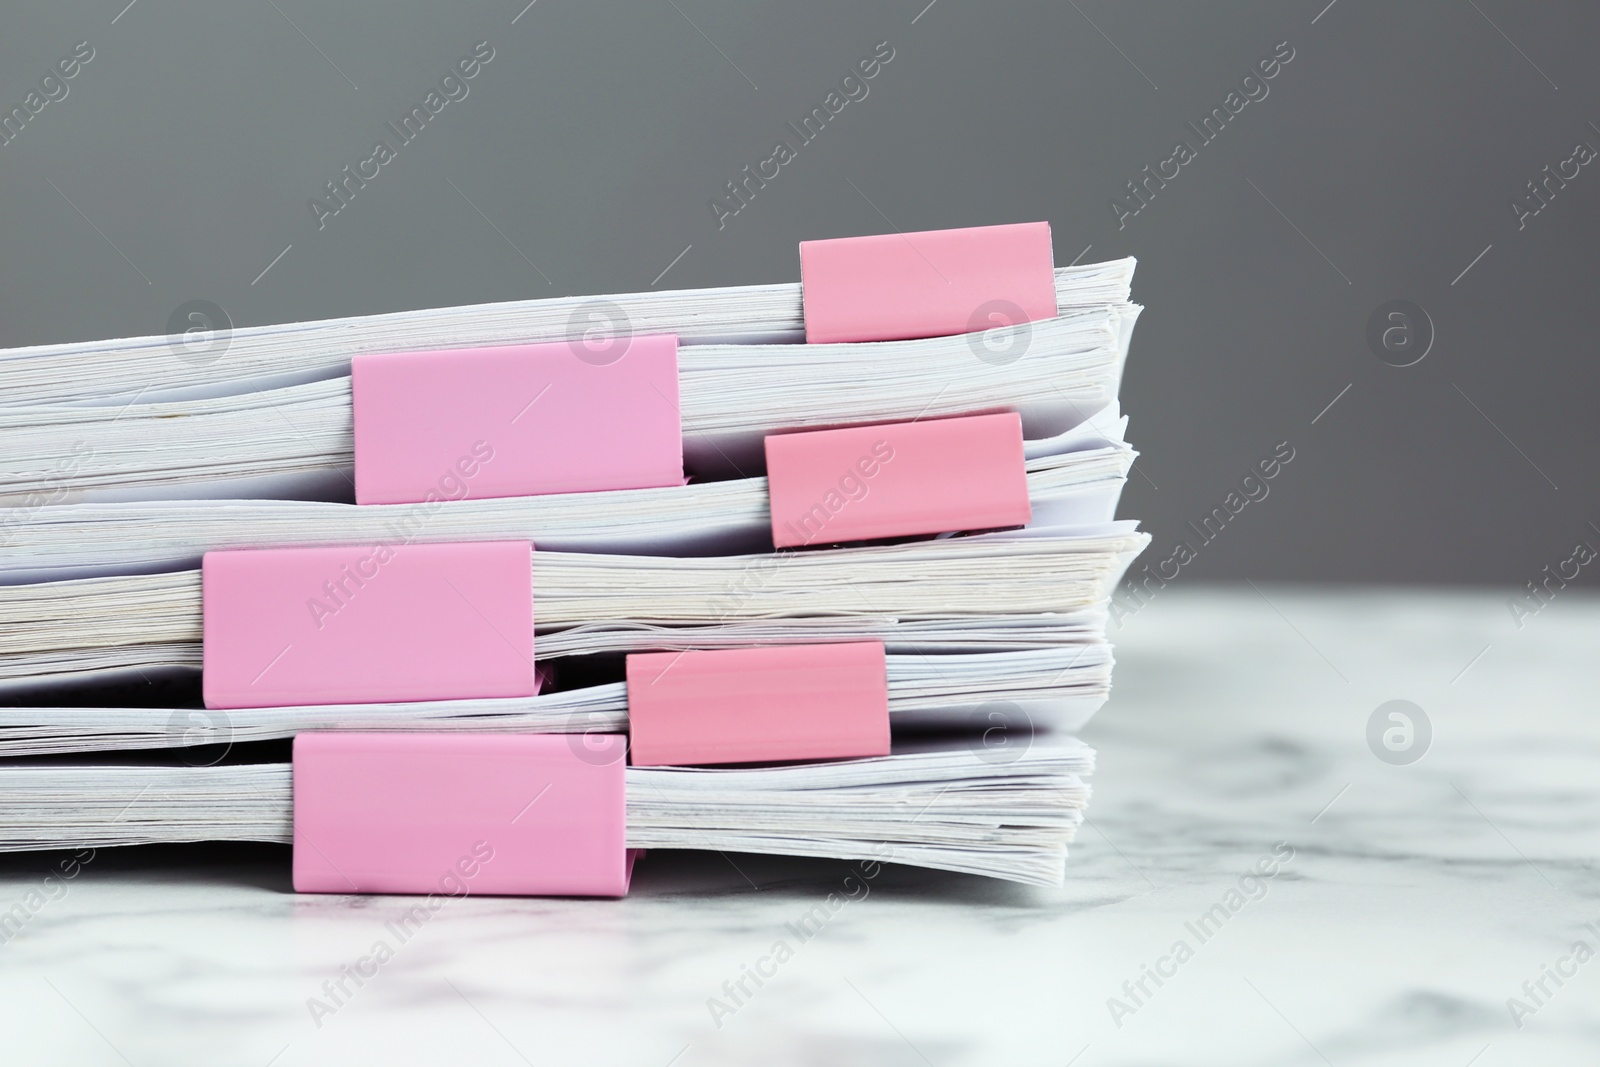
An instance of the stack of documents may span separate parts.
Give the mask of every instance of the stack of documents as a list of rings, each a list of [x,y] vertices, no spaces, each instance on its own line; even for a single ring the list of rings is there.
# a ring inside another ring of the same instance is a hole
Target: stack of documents
[[[879,860],[1055,885],[1086,802],[1094,753],[1072,736],[1109,697],[1113,658],[1104,634],[1110,593],[1149,538],[1114,511],[1135,457],[1117,395],[1138,306],[1129,303],[1133,260],[1051,269],[1043,224],[804,244],[803,284],[541,300],[238,330],[201,359],[171,338],[139,338],[0,351],[0,850],[233,840],[293,843],[298,889],[412,893],[427,865],[482,836],[505,856],[485,892],[621,895],[638,849],[688,848]],[[316,776],[329,759],[409,781],[432,831],[413,835]],[[382,422],[442,451],[420,461],[420,488],[374,488]],[[379,408],[377,380],[456,371],[475,386],[410,389],[419,408]],[[538,803],[502,818],[478,809],[525,779]],[[648,341],[677,380],[626,378]],[[610,851],[602,862],[570,843],[574,819]],[[552,470],[577,476],[585,491],[548,491]],[[498,421],[476,440],[472,397]],[[338,877],[310,868],[311,839]],[[348,736],[333,756],[307,739]],[[592,433],[618,442],[596,461]]]

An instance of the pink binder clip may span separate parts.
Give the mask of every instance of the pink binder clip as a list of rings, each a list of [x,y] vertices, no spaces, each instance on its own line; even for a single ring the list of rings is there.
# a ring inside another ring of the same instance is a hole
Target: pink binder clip
[[[472,349],[355,356],[352,362],[356,497],[359,504],[408,503],[669,486],[684,482],[675,335],[619,337],[609,348],[593,349],[578,341]]]
[[[765,440],[773,542],[778,548],[1025,525],[1031,518],[1020,415],[1013,413],[995,414],[766,436]]]
[[[293,753],[294,888],[302,893],[385,893],[459,897],[471,894],[621,897],[627,893],[635,852],[625,848],[625,738],[621,736],[365,733],[298,734]]]
[[[806,337],[809,343],[857,342],[931,337],[973,332],[1057,315],[1051,236],[1047,222],[1031,223],[811,241],[800,243]]]
[[[531,696],[537,692],[534,663],[531,544],[525,541],[212,551],[204,556],[202,570],[204,635],[203,694],[208,708],[239,708],[290,705]]]
[[[880,641],[629,655],[626,660],[632,761],[639,766],[823,759],[888,755],[890,739],[884,645]]]

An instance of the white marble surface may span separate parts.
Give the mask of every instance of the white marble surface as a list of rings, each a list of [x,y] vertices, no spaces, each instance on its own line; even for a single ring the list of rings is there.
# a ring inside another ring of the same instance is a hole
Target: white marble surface
[[[393,898],[306,898],[289,893],[286,849],[203,849],[101,854],[0,949],[0,1064],[632,1064],[961,1064],[1498,1065],[1593,1063],[1600,1054],[1600,962],[1588,961],[1517,1029],[1507,1005],[1581,939],[1600,950],[1600,888],[1593,871],[1600,819],[1600,741],[1593,722],[1600,677],[1600,602],[1569,591],[1518,632],[1502,595],[1172,587],[1120,630],[1116,696],[1086,734],[1102,753],[1093,806],[1062,891],[1040,891],[969,877],[888,868],[803,945],[784,928],[845,882],[846,864],[656,853],[639,866],[632,897],[620,902],[467,899],[444,908],[319,1027],[306,1002],[371,948],[409,903]],[[1381,702],[1414,700],[1433,722],[1431,750],[1411,766],[1386,765],[1367,748],[1366,721]],[[1188,927],[1280,841],[1294,857],[1203,944]],[[783,937],[798,951],[719,1028],[706,1003]],[[1194,954],[1116,1025],[1107,1003],[1182,938]],[[50,857],[0,857],[0,907],[39,887]]]

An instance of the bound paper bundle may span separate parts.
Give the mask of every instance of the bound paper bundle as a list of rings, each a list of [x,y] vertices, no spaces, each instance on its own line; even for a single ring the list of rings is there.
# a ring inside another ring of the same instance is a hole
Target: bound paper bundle
[[[434,482],[449,476],[454,459],[467,457],[473,474],[454,473],[466,493],[497,496],[493,482],[504,466],[495,459],[509,437],[545,431],[549,447],[569,451],[554,464],[545,491],[571,492],[591,478],[586,459],[614,433],[646,434],[659,422],[676,460],[661,473],[628,471],[612,489],[681,482],[684,472],[728,476],[759,469],[764,435],[785,430],[944,416],[1004,408],[1020,412],[1029,439],[1049,437],[1079,423],[1114,399],[1136,309],[1125,304],[996,328],[980,343],[963,336],[868,344],[677,346],[673,338],[631,338],[602,358],[564,343],[437,353],[446,382],[459,386],[472,363],[489,358],[514,360],[526,379],[494,386],[473,429],[436,468]],[[380,398],[387,382],[366,383],[379,373],[358,358],[355,373],[287,387],[242,391],[220,397],[156,402],[144,395],[119,405],[0,407],[0,478],[12,503],[31,495],[54,494],[55,500],[274,496],[393,502],[379,472],[365,472],[355,456],[358,433],[367,419],[368,390]],[[591,380],[608,388],[607,419],[582,418],[556,429],[545,415],[571,411],[573,393]],[[430,382],[405,422],[408,434],[439,417],[439,383]],[[534,369],[541,358],[562,360],[570,374]],[[391,354],[362,357],[379,367],[402,365]],[[638,366],[642,384],[627,377]]]
[[[473,538],[526,539],[548,550],[666,555],[752,552],[771,548],[770,500],[765,476],[670,487],[482,499],[444,499],[433,503],[352,505],[328,502],[217,500],[65,505],[0,511],[0,584],[197,566],[206,551],[267,545],[450,541]],[[1127,420],[1113,403],[1063,435],[1025,443],[1027,488],[1035,525],[1094,526],[1110,521],[1135,453],[1124,441]],[[870,495],[872,479],[862,478],[852,495]],[[784,521],[805,521],[799,514]]]
[[[291,737],[310,730],[364,730],[545,733],[628,732],[628,684],[616,682],[543,693],[529,697],[244,708],[213,712],[204,709],[34,706],[0,707],[0,756],[27,756],[126,750],[190,748],[212,742],[229,745]],[[1077,730],[1104,702],[1109,692],[1112,658],[1109,646],[1086,630],[1079,645],[1000,652],[942,654],[890,652],[886,656],[888,722],[895,731],[1014,728],[1030,736],[1033,729]],[[745,636],[736,647],[750,647],[761,643]],[[824,639],[832,644],[849,635],[834,633]]]
[[[220,323],[182,337],[157,336],[26,347],[0,352],[0,404],[14,405],[94,403],[112,405],[200,396],[222,396],[348,375],[355,355],[575,341],[602,360],[615,352],[621,338],[673,333],[684,346],[794,343],[808,339],[801,284],[784,284],[532,300],[256,327],[239,327],[219,335]],[[1054,269],[1049,282],[1055,300],[1049,314],[1098,311],[1127,304],[1136,261],[1129,259]],[[997,321],[980,315],[976,325],[936,331],[943,336],[997,326]],[[929,254],[943,267],[951,266],[936,249]],[[1029,251],[1049,263],[1049,248]],[[901,337],[935,336],[913,330]],[[980,310],[981,300],[960,315]],[[949,304],[956,310],[960,293]]]
[[[484,638],[524,661],[668,647],[667,635],[677,631],[678,646],[716,647],[719,633],[732,629],[737,642],[759,630],[768,642],[871,639],[910,653],[961,642],[962,631],[987,631],[990,616],[1039,618],[1036,626],[1011,629],[1002,642],[1023,649],[1061,638],[1047,633],[1056,626],[1081,635],[1076,615],[1103,606],[1113,584],[1148,539],[1124,521],[1083,533],[1037,530],[786,554],[678,558],[526,551],[487,578],[490,583],[517,582],[521,598],[509,612],[532,619],[537,636],[523,649],[510,649],[487,604],[468,595],[434,606],[469,640]],[[199,667],[205,659],[206,610],[201,570],[0,586],[0,682],[14,688],[155,670]],[[384,608],[374,599],[398,590],[379,561],[383,546],[300,550],[304,578],[275,587],[287,616],[330,647],[344,611]],[[394,560],[427,560],[429,546],[411,545],[390,550]],[[241,612],[262,613],[268,593],[253,589]]]
[[[515,758],[524,771],[489,783],[494,819],[473,822],[457,851],[452,840],[432,855],[414,840],[395,850],[420,872],[420,885],[407,883],[402,891],[429,892],[463,858],[478,860],[487,875],[540,852],[557,868],[575,846],[527,848],[522,833],[538,826],[530,815],[568,801],[577,816],[588,816],[595,851],[611,882],[599,886],[555,884],[548,891],[620,896],[626,889],[626,850],[662,848],[778,854],[903,863],[1045,885],[1061,884],[1066,850],[1083,816],[1094,752],[1076,739],[1041,740],[1002,759],[966,742],[928,743],[878,758],[750,769],[623,768],[621,737],[489,738],[470,765],[477,780],[446,779],[456,798],[485,789],[484,772]],[[0,773],[0,849],[25,850],[224,840],[296,843],[296,887],[335,892],[357,892],[391,856],[347,861],[333,833],[303,827],[302,797],[320,783],[307,782],[298,744],[294,762],[201,767],[123,763],[14,765]],[[415,780],[376,786],[372,801],[392,806],[384,812],[365,812],[369,827],[439,819],[451,802],[431,795],[419,798]],[[424,738],[428,748],[408,754],[406,735],[396,735],[397,757],[378,764],[387,771],[433,752],[435,770],[445,749],[437,736]],[[549,763],[579,768],[579,776],[604,780],[598,799],[549,772]],[[302,880],[302,852],[331,862],[325,884]],[[525,878],[500,886],[473,878],[471,892],[527,892]],[[342,752],[328,773],[358,774],[361,768]],[[367,740],[371,735],[323,733],[301,737]],[[517,752],[517,742],[544,743],[543,751]],[[309,832],[305,848],[295,838]]]
[[[1104,634],[1109,593],[1148,538],[1113,512],[1134,456],[1116,397],[1133,321],[1130,261],[1053,270],[1043,224],[803,243],[801,285],[486,306],[237,331],[203,355],[156,338],[0,352],[0,655],[0,849],[222,840],[292,842],[295,888],[310,892],[433,892],[443,870],[478,892],[622,896],[640,848],[701,848],[884,860],[1055,885],[1085,800],[1092,753],[1071,737],[1108,697],[1112,659]],[[118,706],[129,682],[168,679],[159,707]]]

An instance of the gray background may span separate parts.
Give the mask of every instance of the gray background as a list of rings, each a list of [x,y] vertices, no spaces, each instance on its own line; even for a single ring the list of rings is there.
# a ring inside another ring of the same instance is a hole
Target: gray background
[[[9,110],[82,39],[96,56],[0,155],[0,345],[161,333],[179,303],[211,299],[242,325],[530,297],[797,280],[796,242],[805,238],[1049,219],[1059,263],[1138,255],[1135,298],[1145,304],[1122,396],[1142,458],[1121,509],[1154,532],[1156,560],[1282,440],[1297,457],[1184,573],[1184,577],[1493,583],[1511,595],[1584,539],[1599,546],[1594,293],[1600,166],[1590,165],[1520,231],[1508,202],[1580,140],[1600,148],[1599,10],[1579,3],[1405,2],[969,4],[957,0],[746,5],[712,0],[587,5],[564,0],[341,6],[287,0],[239,5],[114,0],[8,9],[0,22],[0,109]],[[307,204],[481,40],[495,58],[345,209],[319,230]],[[895,58],[796,161],[720,230],[707,202],[746,164],[755,164],[881,40]],[[1296,55],[1219,137],[1120,231],[1108,203],[1144,165],[1154,163],[1282,40]],[[1425,360],[1399,369],[1376,359],[1364,336],[1373,309],[1396,297],[1420,302],[1438,333]]]

